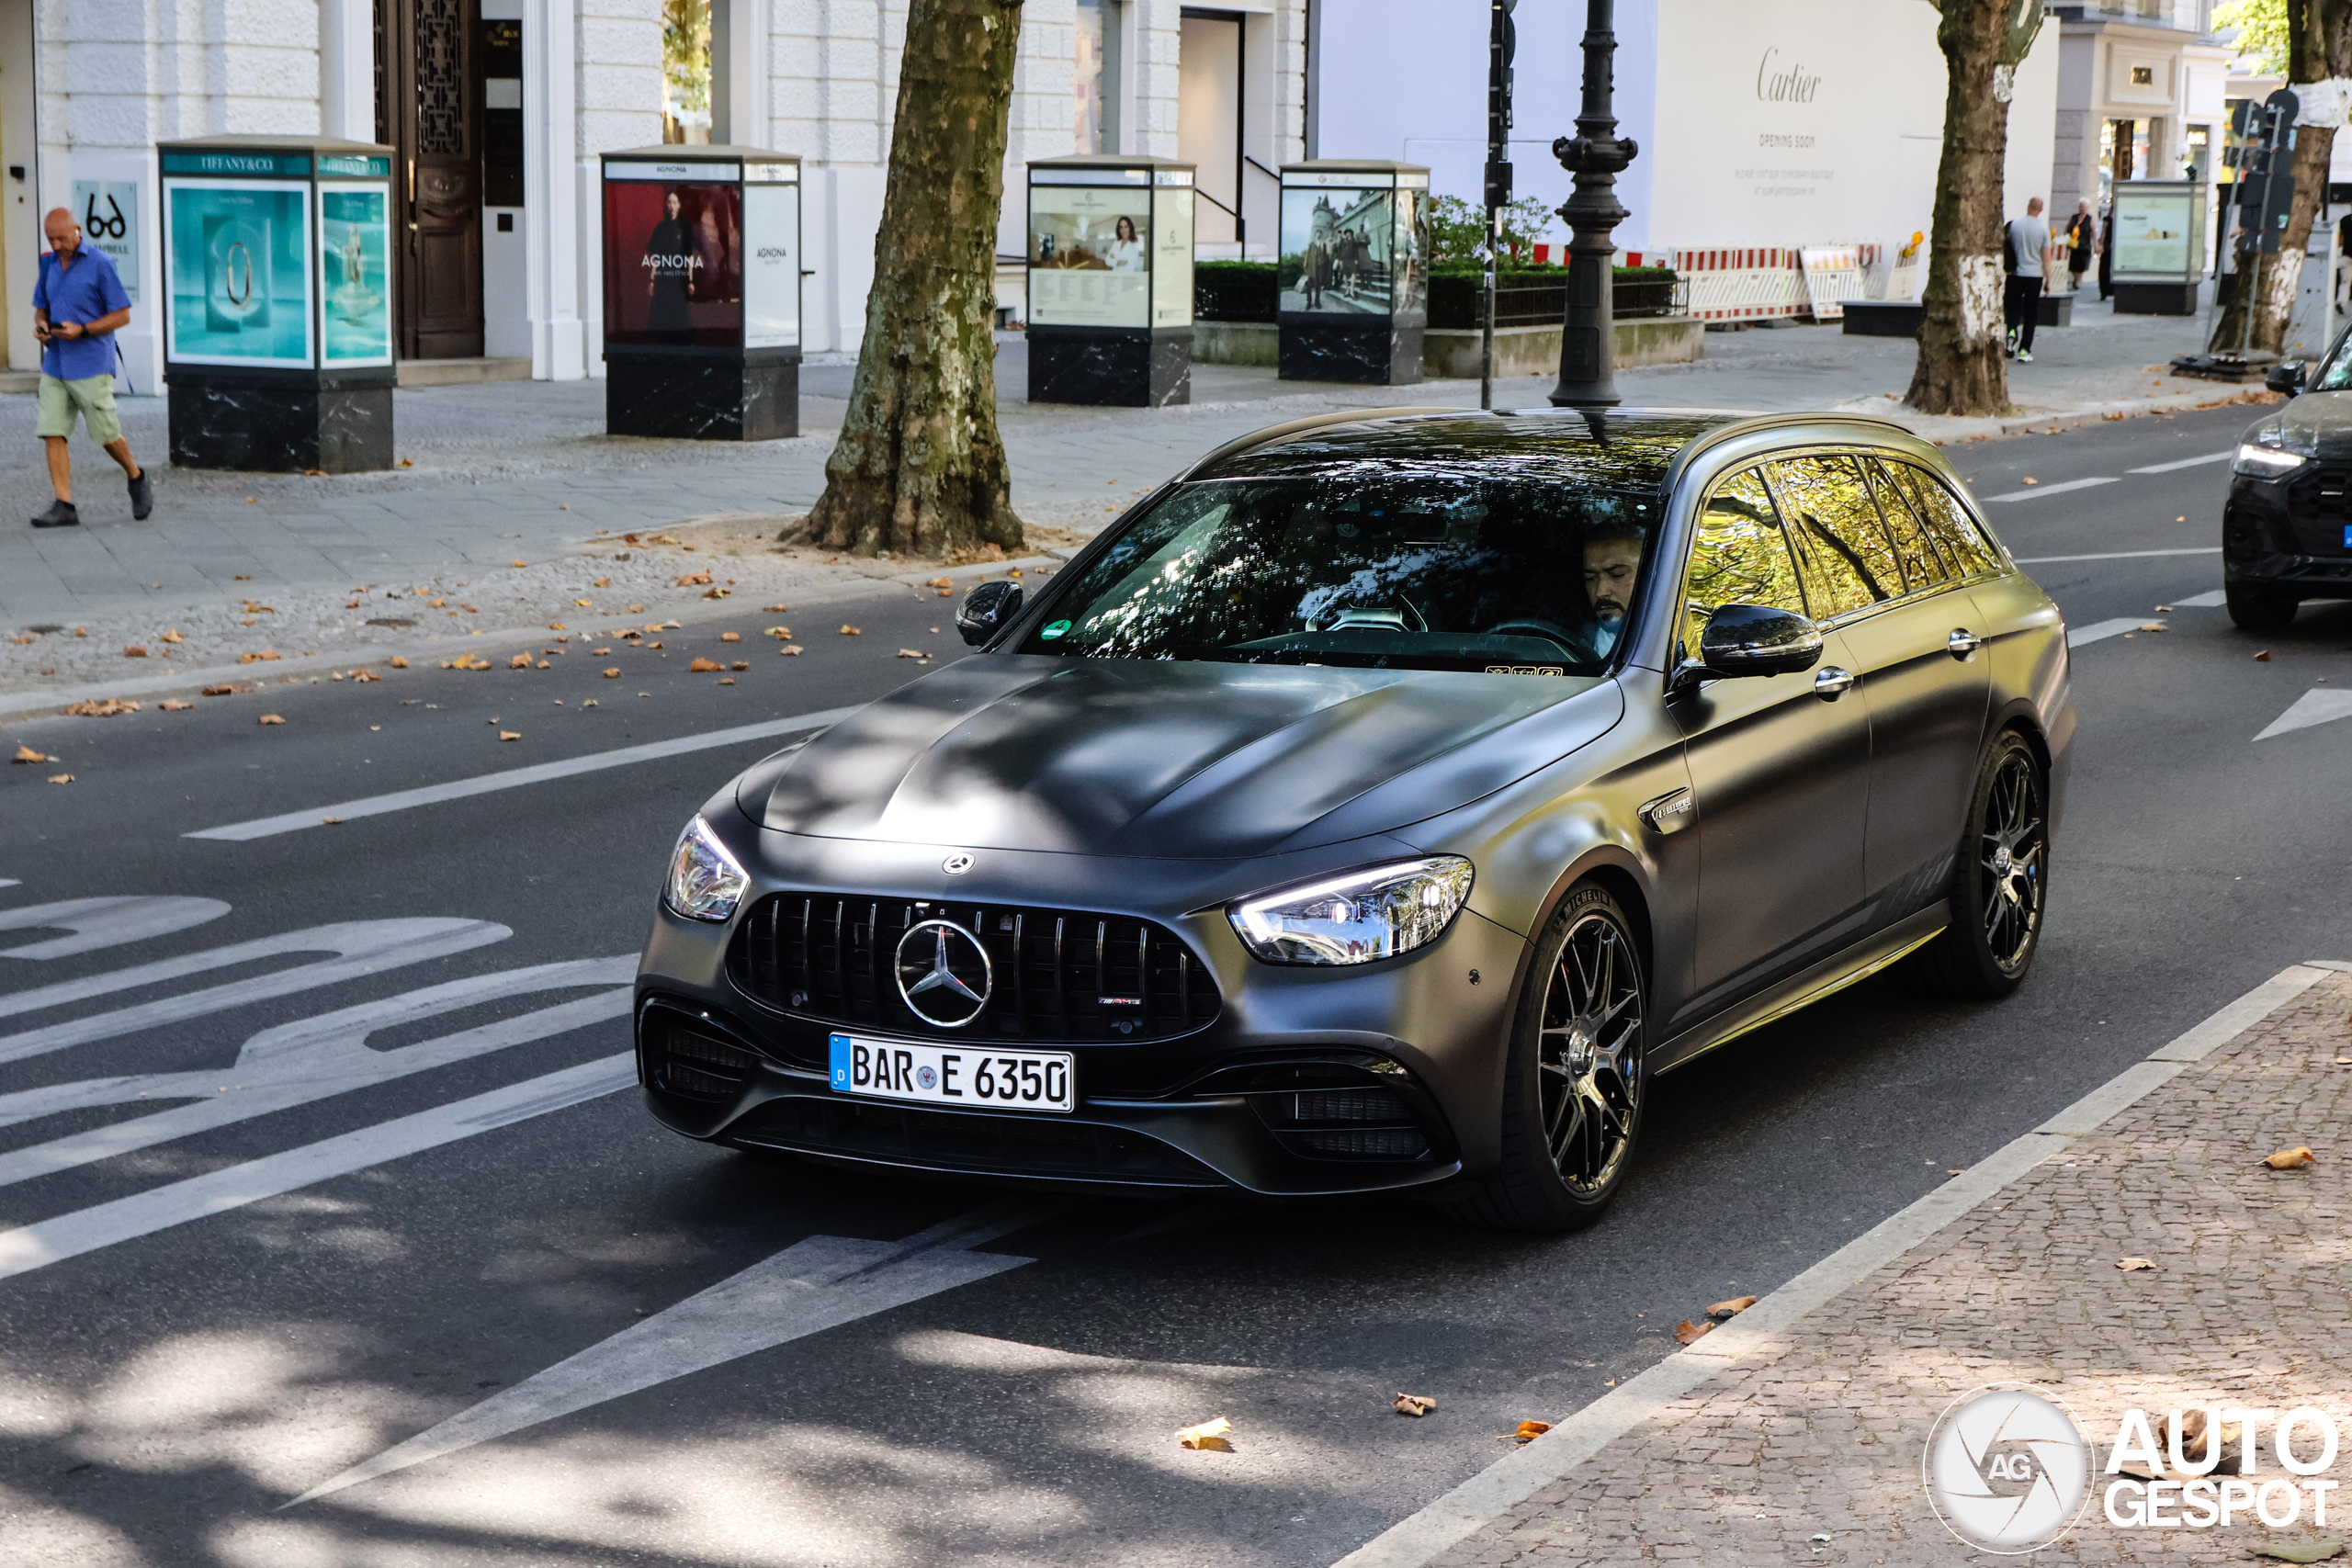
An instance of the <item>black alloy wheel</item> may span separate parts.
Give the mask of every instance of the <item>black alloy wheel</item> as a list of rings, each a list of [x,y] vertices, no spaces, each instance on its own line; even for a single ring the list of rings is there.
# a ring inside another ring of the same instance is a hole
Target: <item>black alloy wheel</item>
[[[2278,591],[2231,584],[2224,588],[2226,612],[2236,627],[2251,631],[2273,632],[2284,629],[2295,619],[2300,602],[2293,596]]]
[[[2021,736],[2010,729],[1996,738],[1981,768],[1951,902],[1951,923],[1922,953],[1940,989],[1962,998],[1996,998],[2010,994],[2026,976],[2037,951],[2048,891],[2049,849],[2046,781],[2038,755]]]
[[[1547,1232],[1577,1230],[1598,1219],[1621,1185],[1635,1145],[1645,1093],[1646,991],[1644,961],[1627,918],[1605,887],[1588,883],[1574,888],[1544,928],[1509,1046],[1502,1120],[1503,1164],[1494,1176],[1455,1196],[1458,1216],[1496,1228]]]

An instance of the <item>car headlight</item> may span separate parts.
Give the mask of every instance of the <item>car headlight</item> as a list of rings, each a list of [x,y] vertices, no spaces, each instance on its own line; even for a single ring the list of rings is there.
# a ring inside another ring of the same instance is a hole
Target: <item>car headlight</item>
[[[1371,867],[1310,884],[1282,888],[1236,902],[1227,910],[1234,928],[1250,953],[1269,963],[1322,965],[1357,964],[1398,956],[1429,943],[1443,932],[1466,898],[1473,883],[1472,863],[1461,856],[1443,855]]]
[[[698,817],[682,831],[672,860],[665,886],[665,902],[679,915],[698,920],[723,922],[731,917],[749,885],[745,872]]]
[[[2232,467],[2233,473],[2270,479],[2280,477],[2304,465],[2309,459],[2303,455],[2286,451],[2274,447],[2242,443],[2237,448]]]

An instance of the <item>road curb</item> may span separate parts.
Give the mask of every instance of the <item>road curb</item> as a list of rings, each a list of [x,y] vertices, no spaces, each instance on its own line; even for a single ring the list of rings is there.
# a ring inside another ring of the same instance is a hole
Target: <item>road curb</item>
[[[1558,1422],[1547,1433],[1488,1467],[1340,1560],[1334,1568],[1422,1568],[1462,1540],[1585,1462],[1719,1373],[1766,1348],[1769,1342],[1867,1276],[1905,1256],[2073,1143],[2117,1116],[2334,972],[2352,970],[2352,964],[2321,959],[2290,965],[2096,1089],[1763,1296],[1744,1313]]]

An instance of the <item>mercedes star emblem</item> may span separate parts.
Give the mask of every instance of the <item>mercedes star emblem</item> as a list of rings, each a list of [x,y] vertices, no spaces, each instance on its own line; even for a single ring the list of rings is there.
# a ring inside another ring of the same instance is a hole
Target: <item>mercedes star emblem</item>
[[[916,1016],[941,1028],[958,1029],[978,1021],[992,994],[992,966],[979,938],[962,927],[945,919],[925,919],[910,927],[898,943],[895,959],[896,982],[902,999]]]
[[[949,855],[943,863],[942,869],[948,875],[960,875],[971,870],[975,863],[974,858],[969,852],[959,852]]]

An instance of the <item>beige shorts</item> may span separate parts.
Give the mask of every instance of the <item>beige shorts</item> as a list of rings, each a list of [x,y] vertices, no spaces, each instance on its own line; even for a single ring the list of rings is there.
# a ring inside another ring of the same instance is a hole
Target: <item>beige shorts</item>
[[[64,380],[43,373],[39,379],[38,436],[64,438],[71,435],[78,412],[91,438],[103,447],[122,438],[122,429],[116,405],[111,374]]]

